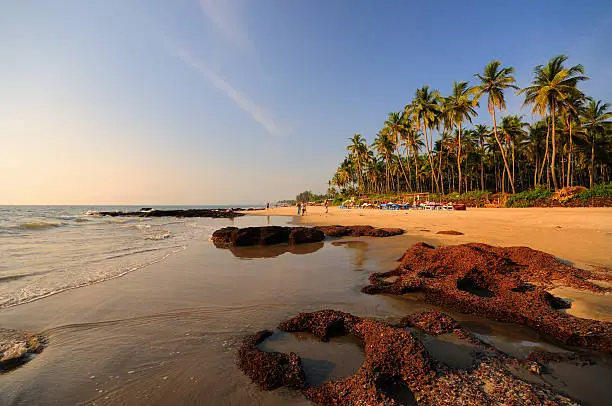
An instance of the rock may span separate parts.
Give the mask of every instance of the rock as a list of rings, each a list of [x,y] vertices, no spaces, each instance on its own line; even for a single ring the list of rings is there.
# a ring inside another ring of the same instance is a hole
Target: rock
[[[402,324],[409,326],[418,328],[430,335],[436,336],[441,334],[453,332],[457,324],[454,319],[443,313],[438,311],[425,311],[411,314],[408,316],[402,319]]]
[[[464,233],[458,231],[452,230],[441,230],[443,231],[439,231],[435,234],[450,235],[464,235]]]
[[[128,212],[120,211],[105,211],[94,213],[98,215],[115,217],[118,216],[143,217],[177,217],[181,218],[186,217],[200,217],[223,218],[232,218],[246,215],[231,209],[189,209],[167,210],[163,210],[148,208],[143,208],[139,211]]]
[[[272,334],[272,331],[266,330],[259,332],[253,336],[245,338],[241,347],[238,353],[238,366],[252,381],[265,390],[272,390],[282,386],[300,389],[306,387],[305,377],[302,366],[301,358],[296,353],[290,353],[286,354],[275,352],[265,352],[260,350],[257,346]]]
[[[404,229],[394,228],[375,228],[371,226],[347,226],[334,225],[330,226],[318,226],[313,228],[323,231],[326,236],[335,237],[341,237],[348,236],[357,237],[361,236],[384,237],[399,235],[404,233]]]
[[[320,230],[313,228],[301,227],[297,227],[292,229],[289,235],[289,244],[299,244],[322,241],[325,237],[325,234]]]
[[[304,227],[263,226],[261,227],[250,227],[244,228],[228,227],[217,230],[213,234],[211,239],[216,246],[220,248],[260,245],[264,246],[284,243],[297,244],[313,243],[322,241],[326,236],[320,231],[315,229]]]
[[[570,306],[567,302],[555,297],[546,291],[553,283],[598,293],[605,293],[611,291],[589,281],[608,278],[594,272],[579,269],[560,262],[552,255],[525,247],[495,247],[484,244],[464,244],[437,248],[423,243],[417,243],[405,252],[398,268],[389,272],[370,274],[370,286],[363,287],[362,292],[370,294],[387,293],[400,295],[411,292],[424,292],[426,301],[443,307],[500,321],[527,325],[570,345],[586,347],[606,352],[612,351],[612,323],[575,317],[558,310]],[[391,275],[397,278],[390,282]]]
[[[238,355],[240,369],[262,388],[268,390],[284,386],[300,389],[306,398],[318,405],[441,405],[537,404],[576,405],[571,399],[544,386],[526,382],[514,375],[505,364],[521,362],[497,351],[486,351],[468,371],[449,368],[431,356],[416,336],[404,328],[334,310],[322,310],[311,313],[301,313],[279,325],[280,330],[291,332],[308,332],[325,341],[334,336],[351,335],[360,339],[365,353],[365,361],[356,373],[343,379],[326,382],[316,387],[308,385],[303,379],[301,359],[294,354],[265,353],[256,346],[271,335],[272,331],[263,331],[245,339]],[[460,327],[449,317],[439,312],[423,312],[413,320],[445,320],[445,324],[454,324],[454,331],[460,339],[465,339],[488,350],[487,344],[482,343]]]
[[[14,330],[0,328],[0,371],[8,370],[16,367],[28,361],[31,355],[41,352],[43,348],[44,340],[38,335],[28,332],[22,332]]]

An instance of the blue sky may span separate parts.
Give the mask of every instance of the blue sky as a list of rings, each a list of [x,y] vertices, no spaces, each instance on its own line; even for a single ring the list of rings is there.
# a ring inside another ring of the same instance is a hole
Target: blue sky
[[[117,0],[95,1],[60,0],[52,2],[22,0],[0,2],[0,204],[194,204],[253,203],[292,197],[304,188],[323,193],[338,163],[344,158],[347,138],[357,131],[371,141],[389,112],[402,109],[420,85],[426,84],[447,94],[454,80],[470,80],[493,58],[515,67],[519,86],[528,85],[533,67],[560,53],[568,54],[570,64],[582,63],[591,79],[581,87],[590,96],[612,103],[612,52],[612,2],[599,1],[431,2],[355,0],[310,1],[254,0]],[[530,114],[517,96],[508,95],[508,113]],[[476,122],[491,122],[484,109]]]

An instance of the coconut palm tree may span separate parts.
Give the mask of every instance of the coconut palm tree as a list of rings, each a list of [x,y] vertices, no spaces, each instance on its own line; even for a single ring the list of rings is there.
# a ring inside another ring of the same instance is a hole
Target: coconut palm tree
[[[424,85],[415,92],[415,96],[411,103],[405,107],[405,114],[411,115],[417,131],[422,130],[425,137],[425,141],[431,168],[431,189],[434,190],[434,184],[438,189],[437,179],[435,175],[432,151],[433,147],[433,142],[431,136],[431,131],[439,125],[441,109],[440,103],[441,97],[437,90],[431,91],[428,85]],[[430,130],[429,137],[427,131]]]
[[[392,141],[390,137],[387,133],[381,131],[377,135],[372,145],[377,152],[380,157],[384,160],[385,164],[386,186],[387,186],[386,191],[389,192],[390,190],[390,177],[391,161],[394,154],[394,146]]]
[[[399,151],[402,140],[402,135],[406,132],[405,125],[405,121],[403,115],[399,112],[392,112],[388,114],[388,119],[385,121],[383,131],[388,132],[394,145],[398,164],[400,171],[403,175],[405,179],[407,185],[410,190],[410,184],[400,158],[400,153]]]
[[[407,150],[412,151],[412,159],[414,164],[415,172],[415,189],[420,192],[419,171],[419,151],[424,145],[422,138],[422,133],[416,130],[416,126],[413,122],[412,117],[404,114],[405,125],[404,126],[405,132],[403,135],[403,141],[405,145]]]
[[[350,144],[346,148],[355,164],[357,168],[358,185],[358,189],[364,186],[362,169],[364,165],[365,157],[367,153],[367,145],[365,139],[358,133],[353,135],[353,137],[349,138]]]
[[[584,74],[584,69],[582,65],[576,65],[568,69],[563,66],[564,62],[568,59],[566,55],[559,55],[550,59],[547,65],[538,65],[534,70],[534,78],[531,85],[519,91],[519,94],[525,94],[525,100],[524,105],[530,104],[533,105],[532,113],[538,113],[541,117],[549,116],[551,125],[552,143],[552,153],[550,165],[551,174],[555,190],[559,189],[559,184],[557,179],[555,170],[556,162],[556,114],[563,101],[573,93],[578,93],[580,92],[576,87],[579,81],[588,79]]]
[[[457,159],[458,179],[458,193],[461,193],[462,176],[461,167],[461,147],[462,123],[467,120],[471,123],[472,117],[477,115],[475,108],[478,104],[478,100],[474,96],[477,92],[476,87],[469,87],[467,82],[463,81],[459,82],[455,81],[453,85],[452,94],[444,99],[445,117],[451,125],[457,127],[458,141]]]
[[[518,115],[504,116],[498,131],[505,141],[506,147],[511,148],[512,162],[512,170],[511,175],[512,183],[515,183],[515,146],[518,140],[519,144],[527,134],[526,130],[523,129],[528,126],[528,123],[524,123]]]
[[[580,115],[584,108],[584,104],[586,99],[582,92],[572,92],[561,102],[560,109],[564,117],[565,124],[568,131],[569,141],[567,168],[567,175],[566,186],[571,187],[572,185],[572,175],[571,177],[573,154],[573,144],[572,131],[575,123],[579,123]]]
[[[478,149],[480,157],[480,176],[481,190],[483,191],[485,190],[484,179],[484,164],[485,150],[484,145],[485,147],[484,141],[485,137],[490,135],[491,132],[488,126],[481,124],[476,125],[472,131],[473,132],[473,136],[479,140],[479,149]]]
[[[500,68],[502,61],[496,60],[489,63],[485,68],[483,74],[478,74],[474,75],[481,81],[480,85],[476,86],[477,91],[476,98],[477,100],[485,94],[487,94],[487,105],[489,113],[492,114],[494,130],[493,134],[500,149],[505,169],[510,179],[510,170],[508,164],[507,159],[497,133],[496,113],[496,109],[503,110],[506,108],[504,93],[505,89],[519,89],[515,84],[515,80],[513,76],[514,68],[510,67]],[[515,193],[515,187],[512,180],[510,181],[512,192]],[[502,192],[503,190],[503,182],[502,184]]]
[[[591,98],[583,111],[582,110],[581,122],[586,134],[588,143],[590,144],[591,150],[589,170],[589,182],[591,189],[594,185],[595,163],[595,145],[600,141],[609,133],[612,126],[612,122],[608,120],[612,119],[612,112],[609,111],[610,105],[601,101],[596,101]]]

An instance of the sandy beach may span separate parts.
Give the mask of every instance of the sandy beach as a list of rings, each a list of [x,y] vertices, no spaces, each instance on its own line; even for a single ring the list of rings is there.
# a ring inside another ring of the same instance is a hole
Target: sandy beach
[[[318,206],[308,206],[307,215],[299,217],[297,221],[306,225],[370,225],[376,227],[396,227],[404,229],[408,235],[435,238],[445,245],[476,242],[502,246],[525,246],[550,253],[564,260],[572,262],[578,266],[612,266],[612,208],[520,208],[482,209],[470,208],[466,211],[393,210],[359,209],[341,209],[337,207],[329,207],[329,213],[325,214],[325,208]],[[247,212],[253,215],[296,215],[296,207],[283,207],[260,211]],[[457,236],[436,234],[438,231],[455,230],[465,234]]]

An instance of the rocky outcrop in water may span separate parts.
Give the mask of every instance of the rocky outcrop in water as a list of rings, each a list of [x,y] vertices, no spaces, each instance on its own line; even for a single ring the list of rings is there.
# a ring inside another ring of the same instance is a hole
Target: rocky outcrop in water
[[[332,225],[330,226],[318,226],[313,228],[323,231],[326,236],[333,237],[343,237],[347,236],[356,237],[364,236],[379,237],[386,237],[404,234],[404,229],[394,228],[377,228],[367,225],[348,226]]]
[[[548,405],[576,405],[570,398],[554,392],[547,387],[527,382],[512,374],[506,364],[512,364],[512,358],[496,351],[490,351],[489,347],[463,330],[454,320],[439,312],[421,314],[412,318],[427,330],[435,330],[441,324],[437,320],[444,315],[443,325],[454,325],[452,332],[476,345],[481,354],[467,370],[450,368],[432,357],[413,333],[401,326],[393,326],[379,321],[357,317],[350,314],[332,310],[323,310],[317,312],[300,314],[280,324],[279,330],[291,332],[309,332],[325,342],[332,336],[353,335],[361,339],[365,355],[365,361],[356,373],[344,379],[328,382],[318,386],[310,386],[303,379],[303,367],[298,355],[262,351],[256,346],[271,335],[271,331],[264,331],[246,338],[238,354],[238,364],[241,370],[262,388],[268,390],[283,386],[300,389],[306,398],[319,405],[460,405],[521,404]],[[519,365],[521,361],[517,360],[514,364]]]
[[[229,218],[243,216],[246,214],[237,212],[238,209],[188,209],[164,210],[144,208],[139,211],[128,212],[120,211],[105,211],[97,212],[96,215],[117,217],[118,216],[143,217],[177,217],[181,218],[192,217]]]
[[[322,231],[305,227],[261,226],[263,227],[248,227],[244,228],[230,227],[226,227],[215,231],[212,236],[212,241],[218,248],[224,248],[234,246],[238,247],[243,246],[264,246],[284,243],[295,244],[313,243],[322,241],[325,237]]]
[[[0,328],[0,372],[5,372],[14,368],[30,360],[31,356],[42,351],[44,340],[39,336],[32,333]]]
[[[393,228],[376,228],[369,226],[335,226],[301,227],[267,226],[249,227],[244,228],[230,227],[226,227],[215,231],[212,236],[212,241],[217,247],[224,248],[232,246],[251,246],[258,245],[265,246],[284,243],[288,243],[293,245],[317,242],[321,241],[327,236],[339,237],[348,236],[361,236],[384,237],[403,234],[404,230]]]
[[[547,334],[567,344],[585,347],[607,352],[612,351],[612,323],[574,317],[559,310],[569,308],[571,304],[550,294],[546,290],[558,284],[597,293],[605,293],[611,290],[595,284],[589,280],[610,280],[610,276],[576,268],[561,262],[551,255],[525,247],[495,247],[484,244],[465,244],[436,248],[424,243],[417,243],[406,251],[398,268],[389,272],[371,274],[369,286],[364,287],[362,291],[369,294],[384,293],[400,295],[411,292],[424,292],[426,301],[443,307],[500,321],[527,325]]]

